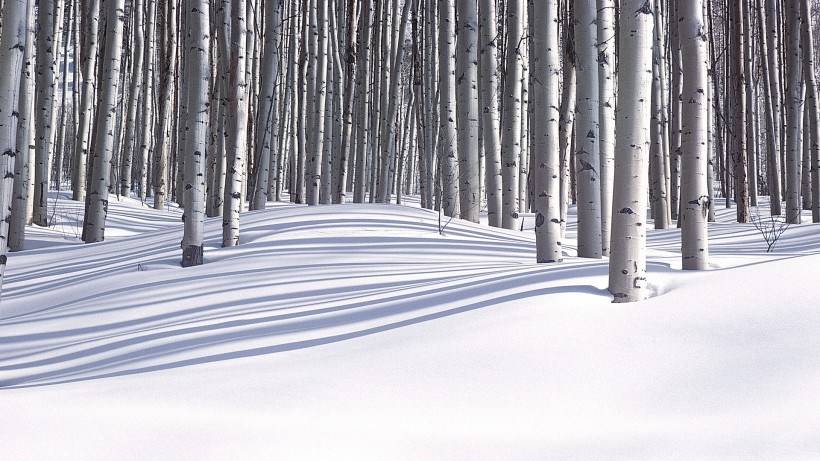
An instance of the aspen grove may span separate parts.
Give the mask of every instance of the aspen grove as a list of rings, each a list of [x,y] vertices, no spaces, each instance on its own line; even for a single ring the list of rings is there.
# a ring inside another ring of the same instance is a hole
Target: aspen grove
[[[708,283],[746,265],[820,253],[820,54],[820,0],[0,0],[0,332],[0,387],[70,381],[74,368],[50,368],[88,355],[48,355],[69,345],[28,344],[28,316],[62,312],[60,306],[117,311],[125,300],[99,301],[123,289],[158,310],[108,321],[123,327],[206,311],[164,311],[154,296],[167,296],[162,284],[198,280],[208,273],[238,300],[222,300],[219,309],[272,309],[280,297],[304,294],[324,309],[360,297],[363,306],[408,282],[391,271],[417,264],[418,286],[455,281],[456,276],[438,267],[458,263],[465,281],[479,273],[488,278],[472,294],[504,296],[461,306],[458,294],[423,306],[471,310],[522,298],[550,309],[565,295],[592,296],[607,303],[595,311],[596,323],[606,324],[611,303],[630,303],[619,308],[676,305],[669,293]],[[173,365],[148,363],[126,367],[127,356],[112,373],[132,374],[212,360],[183,354],[184,342],[174,343],[182,357]],[[326,344],[415,323],[420,317],[335,333],[315,340]],[[78,380],[107,376],[107,361],[77,367]],[[179,285],[178,298],[209,296],[208,285]],[[237,273],[258,278],[265,295],[250,297]],[[340,266],[314,282],[300,267]],[[369,321],[407,313],[401,305],[383,315],[361,314]],[[301,348],[315,339],[302,338],[276,348]],[[120,347],[108,343],[85,351],[92,355]],[[347,286],[322,288],[337,277],[349,277]],[[817,262],[805,260],[803,270],[817,278]],[[62,293],[83,280],[87,294]],[[784,293],[780,280],[766,280],[765,285]],[[372,262],[377,256],[395,261],[395,266]],[[332,249],[320,247],[326,236],[334,237]],[[227,320],[233,329],[253,320]],[[529,278],[550,287],[528,288]],[[445,245],[441,258],[427,249]],[[755,288],[725,285],[726,292]],[[338,326],[330,315],[321,326]],[[292,294],[287,283],[304,285]],[[814,295],[786,294],[804,300]]]

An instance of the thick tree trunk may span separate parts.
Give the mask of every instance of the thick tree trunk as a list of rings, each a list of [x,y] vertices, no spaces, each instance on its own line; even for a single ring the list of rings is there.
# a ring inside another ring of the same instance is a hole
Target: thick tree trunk
[[[653,24],[652,8],[650,0],[627,0],[621,2],[621,30],[628,33],[620,33],[618,83],[619,105],[616,122],[615,181],[613,204],[612,238],[609,268],[609,289],[616,302],[640,301],[647,296],[646,268],[646,223],[648,160],[650,141],[651,96]]]
[[[680,17],[682,68],[684,76],[681,98],[683,102],[682,112],[681,149],[681,220],[682,266],[683,270],[704,270],[708,268],[709,261],[707,220],[708,216],[709,196],[707,189],[708,153],[708,100],[707,96],[708,42],[705,34],[706,28],[703,16],[703,7],[702,0],[687,0],[678,3]]]

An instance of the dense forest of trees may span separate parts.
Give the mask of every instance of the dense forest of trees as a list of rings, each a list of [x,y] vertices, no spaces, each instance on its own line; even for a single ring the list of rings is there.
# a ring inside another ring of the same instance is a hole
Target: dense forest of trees
[[[281,199],[310,205],[350,203],[398,203],[417,195],[422,207],[476,223],[485,212],[490,226],[519,230],[524,212],[534,216],[537,262],[561,262],[569,205],[577,205],[577,256],[609,259],[610,289],[617,302],[646,298],[646,228],[681,227],[682,268],[700,270],[709,268],[707,224],[717,206],[736,207],[738,223],[749,222],[761,197],[769,197],[767,212],[799,224],[802,210],[812,210],[813,222],[820,222],[820,131],[816,66],[816,2],[799,0],[0,0],[0,171],[0,255],[25,248],[26,225],[49,226],[49,190],[71,190],[73,199],[86,203],[81,239],[88,243],[104,240],[109,199],[128,195],[158,209],[174,204],[184,209],[183,266],[202,264],[204,218],[222,216],[224,246],[241,245],[242,213]]]

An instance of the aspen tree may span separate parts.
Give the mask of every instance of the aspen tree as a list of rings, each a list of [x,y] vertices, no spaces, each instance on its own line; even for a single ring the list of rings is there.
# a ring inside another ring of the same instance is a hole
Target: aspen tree
[[[90,185],[86,199],[86,213],[84,217],[83,228],[84,242],[89,243],[104,241],[105,223],[108,207],[108,201],[111,161],[113,149],[117,106],[117,98],[121,67],[125,0],[105,0],[104,11],[107,15],[106,43],[102,66],[99,103],[95,119],[91,156],[93,160]]]
[[[361,43],[357,43],[357,36],[362,36],[358,28],[357,11],[361,10],[360,15],[369,14],[364,8],[368,2],[363,2],[363,8],[358,8],[359,2],[348,0],[347,7],[347,33],[345,57],[344,101],[342,107],[342,119],[341,150],[338,156],[334,158],[333,168],[334,168],[332,185],[333,203],[344,203],[347,187],[348,170],[351,164],[350,157],[354,152],[353,145],[353,112],[356,90],[355,86],[359,80],[365,78],[361,73],[357,72],[358,54],[362,48]]]
[[[186,115],[187,132],[183,154],[185,171],[184,178],[185,184],[183,193],[184,209],[184,230],[182,242],[182,259],[180,264],[184,267],[203,264],[203,250],[205,203],[205,154],[207,150],[208,138],[210,65],[209,58],[210,41],[209,37],[210,19],[210,8],[208,0],[187,0],[185,11],[188,17],[185,23],[188,47],[185,55],[187,74],[192,78],[187,87]]]
[[[456,126],[456,81],[454,68],[455,42],[455,12],[453,0],[438,0],[438,8],[440,21],[439,32],[439,47],[440,103],[439,156],[441,209],[445,216],[456,216],[458,188]],[[519,4],[524,0],[512,0],[509,5]]]
[[[786,173],[786,222],[794,224],[799,224],[801,220],[800,185],[801,142],[803,137],[803,116],[804,88],[802,84],[800,34],[803,18],[797,1],[787,2],[788,21],[785,28],[787,41],[786,45],[787,69],[788,81],[787,92],[788,109],[786,113],[787,124],[786,129],[787,145],[785,169]]]
[[[533,77],[533,83],[530,89],[533,111],[537,115],[531,119],[535,164],[531,166],[534,177],[534,192],[535,226],[537,262],[549,263],[562,261],[560,206],[559,115],[559,60],[560,52],[558,40],[558,0],[544,0],[531,3],[530,13],[539,26],[532,29],[533,45],[530,56],[530,67]]]
[[[137,114],[140,100],[145,104],[146,96],[140,94],[142,83],[141,79],[143,74],[143,44],[144,40],[143,7],[143,0],[134,0],[132,11],[133,17],[133,43],[132,52],[133,60],[127,112],[127,119],[125,125],[125,138],[119,178],[120,194],[126,196],[130,194],[131,185],[132,167],[133,162],[136,158]]]
[[[223,247],[239,245],[239,215],[243,206],[242,199],[243,177],[247,146],[247,128],[248,112],[247,108],[246,53],[246,31],[247,25],[245,12],[246,0],[231,0],[231,37],[230,42],[234,45],[230,55],[230,65],[228,89],[230,97],[227,113],[227,134],[225,142],[226,162],[226,175],[223,204],[222,241]]]
[[[602,256],[609,256],[610,231],[612,210],[613,177],[615,135],[615,76],[614,72],[615,64],[615,0],[597,0],[597,34],[599,82],[599,142],[600,154],[602,246]]]
[[[494,0],[479,0],[479,63],[480,69],[478,82],[481,125],[480,124],[485,162],[485,181],[488,223],[494,227],[501,227],[502,211],[502,177],[500,131],[500,110],[497,97],[500,83],[500,72],[498,58],[498,39],[496,5]]]
[[[279,63],[280,59],[279,46],[281,19],[282,0],[267,0],[265,4],[265,24],[262,69],[262,77],[259,95],[260,99],[256,122],[256,140],[255,144],[258,151],[258,157],[254,187],[250,208],[255,210],[264,209],[266,202],[271,199],[268,195],[269,170],[274,152],[274,120],[278,115],[275,108],[276,90],[276,82],[279,76]]]
[[[19,0],[19,2],[11,2],[6,4],[11,12],[12,3],[17,3],[14,8],[24,7],[25,23],[26,21],[24,48],[20,77],[17,107],[18,111],[15,146],[14,167],[13,165],[14,176],[8,237],[8,247],[10,251],[18,251],[24,249],[25,233],[25,227],[28,223],[32,197],[29,193],[31,182],[32,170],[30,166],[32,162],[33,135],[34,83],[35,13],[34,8],[35,0]],[[9,39],[15,38],[13,32],[16,19],[8,19],[8,29]],[[2,67],[10,72],[14,72],[14,60],[11,65]],[[20,14],[18,10],[13,14]],[[8,106],[0,105],[0,108]]]
[[[639,301],[647,297],[646,266],[646,220],[649,137],[651,102],[653,8],[650,0],[626,0],[621,2],[621,32],[619,38],[618,95],[619,106],[616,116],[615,183],[613,202],[612,240],[609,267],[609,291],[613,294],[614,302],[628,302]]]
[[[476,0],[458,0],[456,5],[458,22],[456,61],[457,123],[457,146],[459,161],[459,190],[460,218],[478,223],[480,214],[479,139],[478,63],[478,13]]]
[[[779,76],[773,71],[777,61],[769,58],[772,52],[767,43],[774,37],[767,37],[766,20],[761,0],[755,0],[758,17],[757,23],[758,47],[760,54],[761,76],[763,80],[762,85],[764,92],[763,102],[765,114],[767,156],[766,154],[767,186],[769,196],[770,212],[773,216],[782,214],[781,206],[780,159],[780,145],[779,141],[781,129],[779,122]],[[775,90],[778,94],[774,94]]]
[[[803,144],[809,146],[810,154],[811,188],[811,199],[812,221],[816,223],[820,222],[820,115],[818,106],[817,81],[814,59],[814,38],[810,18],[810,9],[809,0],[800,0],[801,14],[805,19],[802,24],[801,33],[801,40],[805,44],[802,48],[803,54],[803,69],[806,86],[806,113],[808,117],[808,132],[804,134],[805,138]]]
[[[56,108],[54,103],[55,93],[59,78],[57,67],[59,43],[57,29],[62,26],[62,0],[38,0],[37,5],[39,30],[37,34],[36,73],[37,75],[35,109],[35,153],[34,188],[34,208],[33,223],[42,226],[48,226],[48,211],[49,165],[51,156],[54,150]]]
[[[23,73],[23,65],[26,55],[32,56],[25,48],[32,45],[28,30],[34,7],[33,0],[6,0],[1,8],[3,24],[2,36],[0,34],[0,172],[2,179],[0,186],[0,284],[5,270],[9,238],[9,226],[12,210],[12,196],[14,192],[15,166],[16,156],[18,149],[18,140],[20,117],[17,112],[22,108],[20,99],[30,98],[28,94],[24,96],[20,92],[26,93],[30,87],[24,81],[21,86],[21,77]]]
[[[356,119],[356,144],[357,148],[353,198],[354,203],[364,203],[366,190],[365,185],[369,141],[372,129],[368,115],[367,110],[372,100],[372,94],[370,90],[371,74],[369,70],[371,66],[371,55],[370,36],[372,32],[373,0],[363,0],[360,19],[361,23],[358,51],[359,49],[359,56],[356,83],[357,114]]]
[[[560,211],[561,215],[562,237],[566,229],[567,211],[570,199],[572,163],[572,144],[576,96],[576,81],[573,21],[571,17],[571,9],[567,8],[564,14],[564,23],[562,29],[563,53],[563,74],[562,79],[563,87],[561,99],[559,133],[560,163],[561,174]],[[567,1],[566,5],[571,6],[571,2]]]
[[[147,4],[145,20],[145,50],[141,92],[145,96],[142,101],[142,109],[140,118],[141,130],[139,145],[140,154],[139,159],[139,193],[140,199],[144,202],[148,194],[148,182],[150,158],[153,154],[153,121],[155,109],[154,94],[155,88],[154,84],[155,76],[155,46],[157,0],[145,0]]]
[[[683,104],[681,115],[681,217],[682,269],[687,270],[706,270],[709,262],[707,224],[709,201],[707,186],[708,150],[708,105],[707,95],[708,43],[705,35],[706,27],[704,22],[702,0],[679,1],[680,28],[683,80],[681,97]]]
[[[734,175],[737,206],[737,222],[742,223],[748,222],[749,216],[749,201],[748,192],[746,132],[747,128],[746,121],[747,117],[746,110],[747,105],[745,89],[746,77],[744,70],[744,33],[742,25],[743,7],[744,0],[731,0],[729,5],[730,25],[732,31],[731,68],[731,75],[732,95],[734,103],[733,119],[733,129],[732,158],[734,166]]]
[[[523,65],[523,57],[521,51],[523,36],[522,14],[525,10],[523,0],[509,0],[506,4],[506,26],[507,37],[504,50],[505,56],[505,74],[503,83],[502,110],[501,157],[502,165],[502,227],[506,229],[517,229],[519,214],[518,202],[519,182],[519,171],[521,152],[522,120],[521,120]],[[442,120],[446,116],[442,111]]]
[[[154,158],[155,162],[154,175],[154,195],[153,208],[162,209],[166,202],[166,197],[169,192],[169,166],[172,140],[171,135],[174,110],[174,83],[176,79],[177,42],[176,13],[176,1],[171,1],[165,4],[162,41],[164,50],[162,54],[161,71],[162,80],[158,111],[158,117],[154,139]]]
[[[575,41],[577,61],[577,80],[575,133],[576,149],[576,179],[578,199],[577,209],[578,221],[578,257],[601,258],[603,246],[601,239],[601,207],[599,125],[599,97],[597,51],[596,0],[575,0]]]

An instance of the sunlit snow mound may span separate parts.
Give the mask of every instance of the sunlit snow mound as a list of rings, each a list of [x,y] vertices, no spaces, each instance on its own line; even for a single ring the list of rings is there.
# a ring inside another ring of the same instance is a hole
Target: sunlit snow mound
[[[204,266],[179,268],[181,229],[179,210],[149,211],[134,201],[111,206],[112,235],[106,243],[82,245],[63,228],[33,230],[30,249],[10,256],[0,309],[0,430],[4,459],[745,459],[817,459],[820,448],[820,292],[820,230],[808,224],[789,229],[775,254],[768,255],[754,228],[724,222],[712,225],[714,270],[701,273],[679,272],[679,230],[650,233],[650,276],[654,297],[638,304],[614,305],[607,291],[607,262],[574,257],[574,224],[570,225],[563,265],[535,265],[533,233],[501,230],[454,220],[441,233],[438,214],[412,207],[361,205],[307,207],[284,205],[242,214],[241,246],[221,249],[221,218],[207,220]]]

